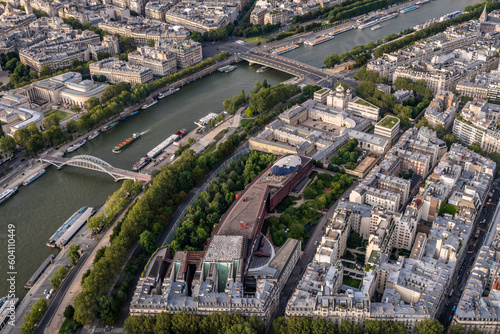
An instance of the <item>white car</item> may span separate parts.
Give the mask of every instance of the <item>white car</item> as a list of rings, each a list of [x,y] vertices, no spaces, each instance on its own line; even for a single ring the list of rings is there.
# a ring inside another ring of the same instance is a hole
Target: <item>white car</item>
[[[46,297],[47,301],[48,300],[53,296],[51,294],[47,294]]]

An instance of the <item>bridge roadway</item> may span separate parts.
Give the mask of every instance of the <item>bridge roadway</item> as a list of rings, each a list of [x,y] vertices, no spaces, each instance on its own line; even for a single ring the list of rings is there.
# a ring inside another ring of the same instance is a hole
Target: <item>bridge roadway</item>
[[[322,69],[291,59],[255,49],[246,53],[243,53],[238,57],[251,63],[255,63],[270,67],[299,77],[307,78],[319,85],[323,87],[328,87],[333,84],[335,77],[326,71]]]
[[[146,174],[138,173],[122,169],[116,168],[105,162],[97,158],[90,156],[76,156],[70,159],[61,157],[51,156],[45,156],[40,158],[41,161],[49,163],[55,166],[59,169],[65,165],[83,168],[106,173],[113,177],[116,181],[124,179],[129,179],[146,182],[151,182],[151,176]]]

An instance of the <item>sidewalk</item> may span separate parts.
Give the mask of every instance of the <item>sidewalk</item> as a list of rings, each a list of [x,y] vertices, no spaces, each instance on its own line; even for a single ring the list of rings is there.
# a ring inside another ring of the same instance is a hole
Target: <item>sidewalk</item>
[[[117,222],[123,219],[130,206],[130,204],[118,217],[110,228],[106,232],[96,245],[76,275],[68,289],[69,293],[65,294],[56,311],[52,316],[45,331],[46,334],[57,334],[65,319],[63,314],[67,305],[72,305],[77,295],[82,291],[81,282],[84,273],[89,269],[91,269],[96,254],[99,249],[105,246],[110,246],[109,239],[113,232],[113,229]],[[142,192],[130,203],[132,204],[143,196],[144,192]]]

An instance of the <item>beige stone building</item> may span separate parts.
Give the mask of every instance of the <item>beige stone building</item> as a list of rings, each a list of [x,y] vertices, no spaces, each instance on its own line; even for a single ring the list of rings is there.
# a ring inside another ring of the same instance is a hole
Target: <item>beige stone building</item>
[[[89,68],[91,76],[97,75],[97,76],[101,75],[105,76],[108,81],[112,83],[125,82],[129,83],[133,85],[147,83],[153,80],[153,71],[146,67],[139,65],[133,65],[126,62],[117,60],[113,58],[110,58],[105,60],[100,61],[90,64]]]

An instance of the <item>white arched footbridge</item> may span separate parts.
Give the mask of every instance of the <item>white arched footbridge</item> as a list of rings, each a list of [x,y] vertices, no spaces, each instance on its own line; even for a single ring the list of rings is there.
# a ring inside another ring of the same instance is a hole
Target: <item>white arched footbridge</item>
[[[151,181],[151,177],[150,175],[138,173],[113,167],[113,166],[103,160],[93,156],[87,155],[79,155],[71,158],[67,158],[51,156],[40,157],[40,161],[52,164],[59,169],[66,165],[76,167],[83,168],[105,173],[111,176],[117,181],[125,179],[129,179],[147,182]]]

